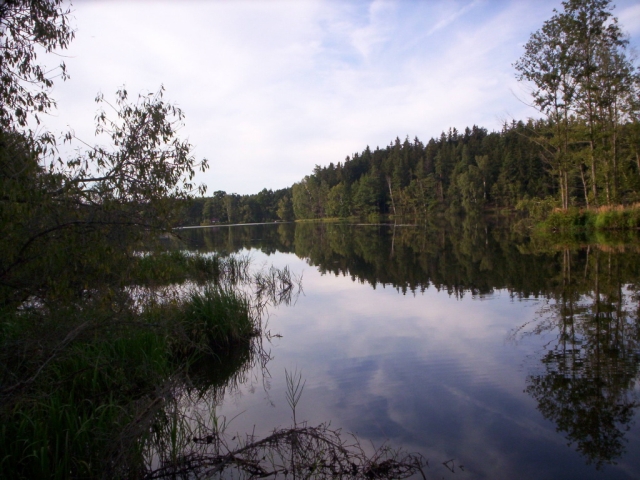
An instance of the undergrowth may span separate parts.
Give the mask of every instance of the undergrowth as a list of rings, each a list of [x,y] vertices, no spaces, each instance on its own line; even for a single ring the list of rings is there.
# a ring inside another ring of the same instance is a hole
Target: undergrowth
[[[251,339],[261,334],[260,320],[247,295],[233,285],[248,277],[248,259],[193,255],[173,252],[139,256],[133,268],[141,284],[178,284],[171,294],[158,301],[158,297],[141,295],[138,290],[109,286],[88,291],[75,302],[62,304],[31,298],[15,309],[5,305],[0,314],[0,471],[5,479],[137,477],[156,422],[166,403],[180,386],[188,384],[193,365],[206,363],[216,370],[229,358],[239,358],[246,363],[260,353],[258,344]],[[188,279],[191,283],[185,292],[179,283]]]
[[[636,204],[629,206],[606,206],[590,209],[570,208],[566,210],[554,209],[536,224],[537,230],[546,231],[575,233],[580,232],[625,230],[636,231],[640,228],[640,205]]]

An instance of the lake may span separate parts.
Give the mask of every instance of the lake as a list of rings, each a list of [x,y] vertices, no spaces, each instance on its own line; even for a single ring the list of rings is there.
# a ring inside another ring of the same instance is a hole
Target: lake
[[[640,478],[640,431],[638,424],[640,346],[640,244],[632,237],[602,243],[587,239],[532,239],[479,219],[434,227],[305,223],[202,228],[181,231],[187,249],[251,255],[253,268],[286,267],[302,279],[302,291],[289,306],[270,307],[264,320],[269,339],[263,344],[271,357],[265,368],[255,366],[236,387],[229,388],[215,410],[227,419],[232,432],[266,435],[275,428],[292,425],[292,412],[286,400],[285,371],[301,373],[305,386],[296,410],[297,422],[328,423],[375,445],[385,443],[421,453],[429,460],[428,478],[580,478]]]

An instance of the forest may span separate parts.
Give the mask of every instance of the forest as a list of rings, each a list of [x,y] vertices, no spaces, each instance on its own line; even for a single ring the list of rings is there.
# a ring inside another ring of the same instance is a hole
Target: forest
[[[415,293],[431,286],[457,295],[484,295],[503,287],[518,295],[548,295],[563,299],[565,280],[580,294],[589,290],[591,278],[614,301],[624,282],[632,282],[637,251],[630,252],[627,261],[611,261],[610,244],[584,255],[518,243],[514,232],[494,229],[471,214],[492,209],[522,209],[528,212],[613,207],[640,202],[639,73],[627,54],[629,46],[606,0],[571,0],[532,36],[515,68],[519,79],[532,86],[532,100],[542,118],[508,123],[497,133],[475,126],[459,131],[454,127],[427,142],[397,138],[388,145],[351,154],[343,161],[322,166],[289,188],[242,196],[218,190],[208,197],[195,179],[209,164],[194,157],[191,144],[177,135],[185,120],[181,109],[164,98],[164,89],[131,96],[123,86],[113,97],[97,95],[96,131],[108,145],[89,145],[70,134],[58,139],[40,122],[55,111],[52,84],[69,78],[64,61],[52,70],[40,63],[39,54],[64,51],[75,36],[65,0],[13,0],[0,3],[0,263],[0,475],[9,478],[169,478],[198,476],[214,466],[222,476],[232,465],[249,476],[287,476],[294,468],[334,478],[337,466],[353,478],[406,478],[423,471],[423,457],[385,447],[369,457],[363,449],[347,449],[338,431],[295,422],[296,387],[290,389],[294,425],[259,441],[249,436],[221,444],[216,416],[196,422],[184,413],[203,398],[220,401],[229,385],[241,383],[251,369],[264,367],[270,356],[262,346],[264,308],[291,304],[302,285],[287,269],[250,270],[250,259],[233,254],[252,241],[278,240],[269,249],[302,255],[321,271]],[[283,222],[307,219],[391,216],[418,222],[445,211],[467,214],[463,222],[450,214],[447,229],[382,230]],[[214,243],[203,252],[184,249],[174,231],[176,225],[270,222],[283,221],[263,236],[259,227],[212,238],[199,231],[181,231]],[[532,379],[532,395],[544,398],[546,383]],[[61,157],[59,146],[82,143],[70,157]],[[530,247],[532,252],[519,266],[508,260]],[[562,267],[541,264],[541,255],[563,260]],[[556,289],[548,293],[541,284],[550,277]],[[584,274],[570,277],[571,266]]]
[[[96,134],[108,144],[92,145],[75,137],[73,130],[60,139],[40,122],[57,107],[51,91],[55,80],[68,79],[64,54],[58,67],[46,68],[38,56],[66,49],[75,36],[70,5],[63,0],[17,0],[0,3],[0,315],[0,477],[15,479],[140,478],[194,478],[213,468],[221,474],[277,476],[323,463],[318,472],[349,468],[355,478],[370,478],[382,463],[386,473],[375,478],[406,478],[423,469],[423,457],[384,446],[371,455],[327,425],[311,426],[295,422],[259,440],[252,435],[227,437],[214,409],[228,391],[244,381],[251,368],[264,368],[270,355],[263,347],[263,314],[267,306],[288,305],[301,286],[287,269],[254,269],[248,256],[200,255],[166,247],[185,203],[206,189],[194,183],[195,172],[208,169],[206,160],[195,160],[190,143],[177,136],[184,117],[180,108],[164,99],[164,89],[132,96],[122,86],[113,99],[97,94]],[[187,413],[206,398],[213,414],[197,418]],[[65,143],[82,144],[69,156],[61,156],[59,146]]]
[[[612,13],[613,7],[608,0],[568,0],[526,43],[523,56],[514,63],[516,78],[530,90],[530,98],[524,100],[539,111],[539,118],[506,122],[500,131],[492,131],[475,125],[462,131],[451,128],[425,143],[419,139],[397,138],[385,147],[367,148],[324,166],[316,165],[312,172],[288,189],[241,196],[218,192],[212,197],[200,199],[183,215],[184,224],[249,222],[281,220],[359,217],[386,215],[418,221],[440,211],[467,212],[520,209],[529,214],[555,210],[611,208],[636,204],[640,199],[640,79],[624,30]]]

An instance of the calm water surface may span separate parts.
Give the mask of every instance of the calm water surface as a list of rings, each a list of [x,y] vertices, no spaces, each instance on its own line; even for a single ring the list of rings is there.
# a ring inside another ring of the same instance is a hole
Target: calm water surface
[[[557,245],[512,236],[508,231],[470,220],[454,228],[304,224],[286,224],[243,227],[220,227],[185,231],[183,237],[191,250],[250,253],[256,269],[263,265],[287,266],[301,278],[304,291],[292,306],[269,309],[267,330],[276,335],[266,346],[272,357],[266,372],[257,368],[239,388],[227,394],[217,413],[231,419],[230,430],[267,435],[274,427],[291,425],[291,411],[285,399],[285,371],[301,371],[306,384],[295,416],[312,424],[328,422],[378,446],[384,442],[422,453],[430,462],[430,478],[640,478],[640,430],[637,423],[639,401],[640,329],[639,312],[640,248],[630,239],[607,245],[585,241]],[[441,464],[455,458],[454,474]]]

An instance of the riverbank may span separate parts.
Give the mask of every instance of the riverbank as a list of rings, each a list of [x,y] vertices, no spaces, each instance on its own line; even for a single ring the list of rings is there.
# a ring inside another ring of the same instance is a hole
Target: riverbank
[[[542,231],[563,232],[574,232],[591,231],[636,230],[640,229],[640,203],[631,205],[604,206],[593,208],[571,208],[566,210],[554,209],[543,219],[536,224],[535,228]]]
[[[215,371],[228,373],[217,384],[223,384],[255,356],[256,348],[252,339],[261,336],[261,324],[248,296],[235,286],[249,277],[247,259],[239,257],[224,258],[214,255],[189,255],[178,251],[134,256],[119,289],[94,280],[82,298],[61,302],[33,300],[14,310],[3,309],[0,336],[2,375],[0,394],[0,469],[4,478],[135,478],[141,475],[152,451],[171,450],[171,423],[166,411],[167,402],[178,389],[188,388],[196,374],[192,366],[205,361],[216,366]]]

